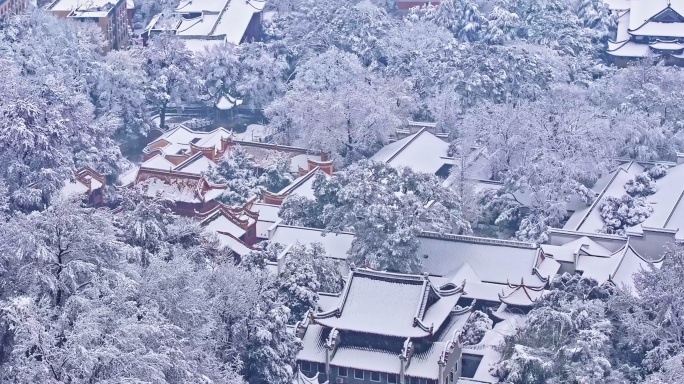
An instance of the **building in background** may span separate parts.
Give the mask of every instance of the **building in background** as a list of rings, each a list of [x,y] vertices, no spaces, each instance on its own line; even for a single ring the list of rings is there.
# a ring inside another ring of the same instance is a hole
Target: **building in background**
[[[16,14],[21,12],[26,9],[27,4],[27,0],[0,0],[0,19],[8,17]]]
[[[47,10],[60,17],[83,22],[95,22],[101,29],[106,41],[105,52],[115,49],[121,49],[127,47],[129,40],[129,30],[127,0],[56,0],[47,6]]]
[[[201,52],[204,48],[214,45],[228,43],[238,45],[246,41],[259,41],[261,34],[262,11],[265,5],[265,0],[183,0],[171,15],[158,15],[154,17],[143,34],[144,43],[155,35],[164,32],[170,32],[184,40],[190,51]]]
[[[609,41],[607,52],[614,57],[617,66],[624,67],[630,60],[649,57],[661,57],[666,63],[679,65],[684,64],[684,0],[607,0],[608,8],[617,16],[618,23],[616,36],[614,40]]]
[[[411,8],[424,6],[431,5],[439,5],[441,1],[439,0],[422,1],[418,0],[396,0],[397,9],[400,11],[407,11]]]

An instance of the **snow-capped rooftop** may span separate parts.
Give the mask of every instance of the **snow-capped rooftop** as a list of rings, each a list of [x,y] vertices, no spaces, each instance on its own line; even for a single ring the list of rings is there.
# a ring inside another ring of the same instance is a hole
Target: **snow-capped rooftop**
[[[617,24],[618,22],[616,38],[609,42],[607,51],[610,55],[618,57],[639,57],[658,56],[664,51],[673,51],[676,58],[684,47],[674,44],[673,39],[684,37],[684,0],[606,0],[609,9],[618,14]],[[647,39],[638,39],[634,37],[647,37]]]
[[[519,281],[521,277],[532,276],[532,271],[538,258],[538,250],[536,244],[511,241],[505,241],[467,236],[429,236],[426,232],[419,240],[418,253],[424,266],[424,270],[432,275],[443,276],[450,276],[460,270],[463,265],[468,264],[481,281],[505,284],[509,281]]]
[[[330,311],[314,313],[314,317],[318,323],[331,328],[380,335],[400,337],[426,337],[437,331],[455,306],[461,295],[459,291],[443,293],[432,287],[427,277],[379,272],[359,269],[352,271],[336,308]]]
[[[296,243],[307,245],[314,243],[321,243],[325,249],[327,256],[336,259],[346,260],[348,251],[351,247],[354,235],[350,233],[327,233],[323,230],[278,224],[272,230],[268,238],[273,242],[288,245]]]
[[[393,167],[408,167],[417,172],[422,172],[431,174],[435,174],[440,168],[446,164],[453,164],[453,158],[448,157],[448,152],[449,144],[428,131],[427,129],[421,129],[419,132],[387,145],[381,149],[371,157],[371,160],[386,163]]]
[[[608,257],[580,256],[577,266],[578,271],[583,272],[582,276],[595,279],[600,285],[610,280],[618,287],[623,287],[635,294],[639,293],[635,291],[633,279],[634,274],[642,270],[651,268],[651,264],[634,250],[628,243],[622,249]],[[662,264],[662,259],[652,264],[658,269]]]

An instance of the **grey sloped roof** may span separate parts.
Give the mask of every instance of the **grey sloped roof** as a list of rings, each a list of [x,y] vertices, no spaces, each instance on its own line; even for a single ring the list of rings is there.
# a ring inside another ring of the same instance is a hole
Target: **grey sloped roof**
[[[317,312],[314,317],[316,323],[332,328],[363,333],[398,337],[426,337],[436,332],[448,316],[460,297],[460,291],[455,287],[451,290],[440,291],[432,286],[428,278],[420,275],[407,275],[359,269],[351,273],[344,291],[340,296],[338,303],[334,308]]]
[[[420,236],[418,251],[425,271],[432,275],[441,276],[448,276],[454,274],[460,270],[462,266],[468,264],[474,273],[484,282],[493,282],[505,284],[509,281],[519,281],[521,277],[532,276],[532,269],[538,256],[538,250],[535,244],[518,242],[493,240],[462,236],[447,238]]]

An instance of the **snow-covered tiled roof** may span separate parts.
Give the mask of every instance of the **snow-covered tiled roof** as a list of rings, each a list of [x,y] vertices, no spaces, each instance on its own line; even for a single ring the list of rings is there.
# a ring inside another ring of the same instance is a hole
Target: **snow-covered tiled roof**
[[[433,380],[437,380],[439,377],[439,366],[437,363],[440,359],[443,352],[447,346],[447,343],[443,342],[436,342],[430,344],[426,350],[415,353],[412,357],[409,365],[405,372],[405,376],[416,378],[423,378]]]
[[[176,167],[173,163],[169,162],[166,158],[160,155],[155,155],[155,156],[146,161],[141,164],[141,167],[151,169],[164,170],[168,171],[173,169]]]
[[[522,280],[519,285],[509,285],[509,291],[499,294],[500,301],[511,306],[515,306],[530,307],[543,296],[544,292],[543,288],[527,287]]]
[[[88,192],[90,188],[77,181],[69,182],[65,183],[61,190],[61,195],[66,198],[71,197],[75,195],[82,195]]]
[[[393,167],[407,167],[417,172],[422,172],[431,174],[435,174],[440,168],[446,164],[453,164],[453,158],[448,157],[448,152],[449,144],[431,133],[425,129],[421,129],[420,131],[388,145],[379,150],[376,154],[371,157],[371,160],[386,163]]]
[[[610,197],[618,198],[622,196],[626,193],[624,187],[627,182],[645,170],[645,167],[635,162],[629,162],[620,165],[616,170],[600,178],[592,189],[599,194],[592,205],[584,208],[573,213],[564,226],[564,229],[590,233],[597,232],[603,228],[604,222],[600,213],[600,207],[605,198]]]
[[[439,291],[432,287],[427,277],[418,275],[407,275],[359,269],[352,271],[336,308],[330,311],[314,313],[315,322],[331,328],[386,336],[419,338],[429,336],[438,330],[456,304],[460,296],[460,290]]]
[[[280,221],[278,214],[281,206],[257,202],[253,202],[248,208],[253,211],[258,213],[259,216],[256,227],[257,233],[257,237],[264,239],[268,239],[268,229],[276,223]]]
[[[184,17],[180,18],[180,23],[176,26],[176,35],[181,37],[186,36],[205,36],[210,34],[219,18],[219,14],[205,13],[190,19]]]
[[[311,199],[315,199],[313,184],[318,174],[322,174],[327,180],[331,176],[321,171],[320,168],[316,167],[307,173],[297,178],[290,184],[277,193],[277,195],[297,195]]]
[[[223,10],[228,2],[232,0],[182,0],[179,4],[175,11],[175,12],[180,13],[193,13],[210,12],[217,13]]]
[[[176,202],[197,203],[202,202],[196,193],[195,188],[185,183],[179,183],[175,182],[167,183],[157,178],[151,177],[141,182],[145,195],[149,197],[155,197],[159,195],[165,199]]]
[[[653,43],[653,39],[668,39],[684,37],[684,0],[607,0],[608,7],[618,14],[617,24],[617,33],[615,39],[609,42],[607,52],[611,55],[617,57],[641,57],[658,56],[661,51],[670,51],[677,52],[684,48],[675,43],[666,41]],[[633,36],[645,36],[651,38],[644,40],[634,39]]]
[[[538,256],[538,249],[535,244],[511,241],[505,241],[465,236],[428,236],[427,232],[419,237],[418,252],[425,270],[432,275],[447,276],[457,273],[463,265],[468,264],[482,281],[505,284],[509,281],[517,281],[524,276],[531,276]]]
[[[238,238],[242,236],[246,233],[245,229],[237,224],[226,215],[219,214],[209,218],[202,222],[202,224],[207,231],[214,233],[222,232],[225,233],[229,233]]]
[[[658,55],[653,52],[650,47],[646,44],[641,44],[631,41],[628,41],[620,43],[613,43],[609,42],[608,50],[607,51],[610,55],[618,57],[647,57],[652,56],[657,57]]]
[[[228,234],[224,233],[218,233],[217,235],[221,246],[231,249],[232,251],[241,256],[245,256],[253,250],[248,247],[245,243],[238,239]]]
[[[580,256],[577,266],[577,270],[583,272],[582,276],[595,279],[600,284],[610,281],[619,287],[624,287],[633,293],[638,294],[634,289],[634,284],[633,280],[634,274],[644,269],[650,268],[650,263],[636,252],[628,243],[627,245],[609,257]],[[662,259],[653,263],[658,269],[662,264]]]
[[[684,0],[632,0],[630,10],[631,15],[630,18],[629,27],[630,31],[643,28],[652,18],[669,8],[681,15],[684,15]],[[656,23],[659,24],[671,24],[668,26],[664,26],[664,33],[671,33],[670,30],[678,29],[678,26],[672,25],[677,23]],[[672,36],[668,34],[648,34],[646,35],[659,36]],[[652,21],[650,24],[655,24]],[[684,33],[684,31],[679,32]]]
[[[51,11],[56,11],[60,12],[67,11],[80,10],[85,11],[93,9],[104,8],[109,4],[114,4],[117,2],[114,0],[86,0],[88,1],[80,0],[61,0],[53,2],[48,9]],[[107,12],[105,11],[103,16],[106,16]]]
[[[575,263],[575,254],[578,250],[578,247],[560,245],[542,244],[541,248],[545,255],[551,257],[555,260],[563,262]]]
[[[401,362],[398,353],[393,353],[385,350],[357,347],[340,346],[337,350],[331,362],[332,365],[345,367],[362,370],[380,372],[394,374],[399,374]]]
[[[326,359],[325,347],[324,345],[326,337],[330,330],[322,326],[315,324],[309,324],[302,339],[302,348],[297,356],[297,360],[302,360],[319,363],[325,363]]]
[[[230,43],[237,45],[241,43],[250,22],[254,14],[260,13],[264,8],[266,1],[262,0],[231,0],[222,14],[221,18],[212,33],[213,36],[225,36],[225,40]]]
[[[304,245],[308,245],[314,243],[321,243],[326,251],[327,256],[332,258],[346,260],[348,251],[351,247],[354,235],[350,233],[327,233],[322,230],[293,226],[281,225],[277,225],[269,236],[269,240],[273,242],[288,245],[298,243]]]
[[[645,221],[634,228],[630,228],[627,232],[642,233],[641,228],[667,229],[676,231],[681,228],[684,230],[684,192],[684,184],[680,181],[684,179],[684,165],[679,165],[669,168],[665,176],[655,181],[657,191],[652,195],[646,197],[646,201],[650,203],[653,211]],[[598,232],[603,228],[604,222],[600,212],[600,206],[608,196],[618,198],[626,194],[624,186],[627,182],[645,170],[644,166],[634,162],[630,162],[621,165],[617,170],[599,179],[594,188],[595,192],[599,187],[604,187],[599,191],[599,195],[592,205],[574,213],[565,224],[564,229],[588,233]]]
[[[183,42],[188,50],[194,54],[202,53],[216,46],[219,46],[227,43],[223,40],[219,39],[213,39],[209,40],[205,39],[182,39]]]
[[[653,211],[649,217],[641,224],[642,227],[655,228],[684,229],[680,225],[684,224],[684,210],[682,201],[682,197],[684,193],[684,165],[680,165],[669,168],[666,175],[656,181],[656,192],[652,195],[646,197],[647,201],[652,205]]]
[[[217,168],[217,164],[212,161],[201,153],[198,153],[176,167],[175,166],[174,170],[198,175],[204,174],[213,168]]]
[[[339,302],[339,294],[323,293],[319,293],[319,299],[317,303],[318,307],[321,312],[325,312],[331,310],[335,308]]]

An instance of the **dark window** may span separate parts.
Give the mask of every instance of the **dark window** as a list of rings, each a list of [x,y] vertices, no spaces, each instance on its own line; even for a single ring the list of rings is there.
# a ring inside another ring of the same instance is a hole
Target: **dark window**
[[[427,381],[427,379],[420,378],[422,379],[419,380],[419,384],[428,384]]]
[[[376,372],[370,372],[370,380],[372,381],[379,382],[380,380],[380,373]]]
[[[338,376],[345,377],[349,376],[348,375],[348,369],[345,367],[338,367]]]
[[[439,168],[435,174],[438,177],[442,179],[446,179],[450,174],[451,170],[454,166],[451,164],[444,164]]]
[[[454,380],[454,372],[452,372],[454,371],[450,372],[449,377],[450,382],[453,382]]]
[[[410,378],[410,379],[409,383],[412,384],[420,384],[418,378]]]
[[[357,379],[364,379],[364,371],[362,370],[355,369],[354,372],[354,378]]]
[[[392,374],[388,374],[387,379],[387,383],[392,384],[396,384],[398,382],[397,377],[397,375]]]
[[[482,356],[475,355],[471,355],[463,354],[461,361],[461,377],[468,378],[473,378],[479,366],[481,359],[482,361]]]
[[[318,372],[323,374],[324,372],[325,374],[325,364],[321,363],[319,363],[318,366]]]
[[[311,370],[311,366],[309,362],[307,361],[302,361],[301,363],[301,367],[302,371],[310,372]]]

